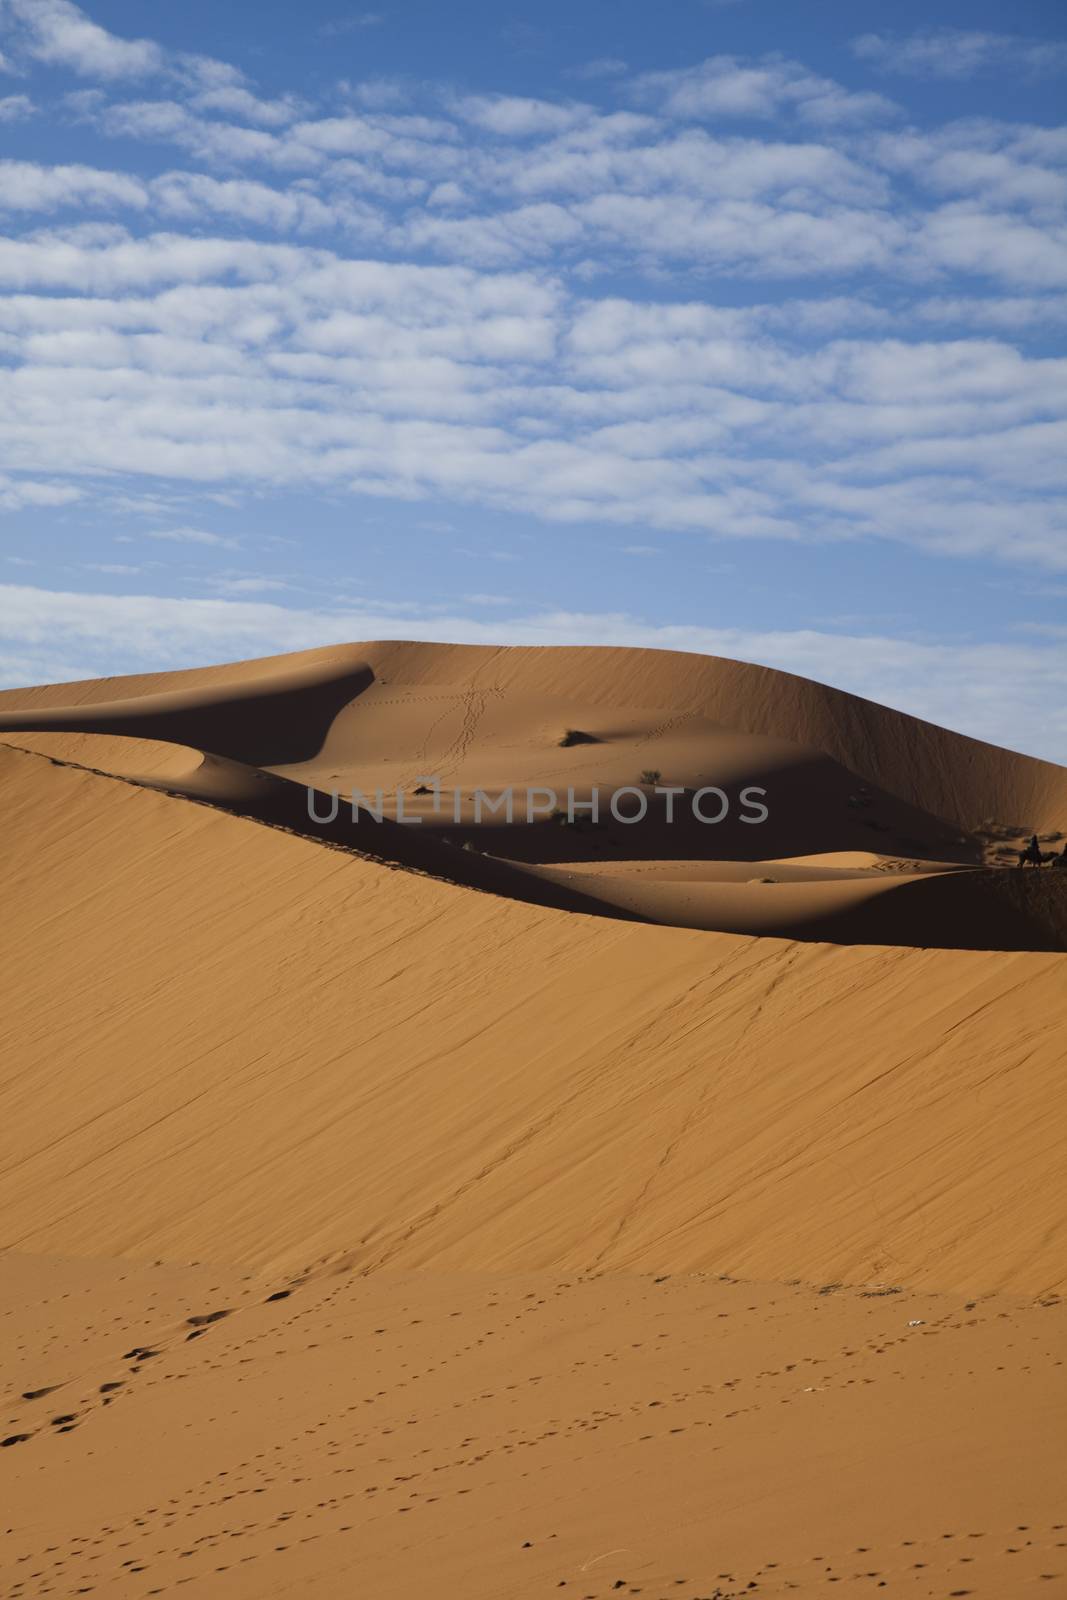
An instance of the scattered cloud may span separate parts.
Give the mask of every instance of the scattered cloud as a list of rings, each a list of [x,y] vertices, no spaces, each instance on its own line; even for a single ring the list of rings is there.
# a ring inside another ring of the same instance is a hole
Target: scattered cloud
[[[567,131],[590,116],[591,108],[580,105],[564,105],[544,100],[501,95],[487,96],[464,96],[453,103],[454,112],[464,120],[495,134],[517,138],[555,134]]]
[[[920,77],[967,79],[985,71],[999,72],[1013,70],[1033,75],[1067,71],[1067,42],[985,31],[941,27],[923,29],[907,35],[868,33],[852,39],[852,51],[859,59],[870,62],[882,71]]]
[[[169,529],[146,532],[143,537],[157,541],[171,542],[223,548],[237,548],[240,541],[208,531],[191,527],[179,527]]]
[[[71,0],[6,0],[6,10],[15,23],[15,43],[34,59],[48,65],[67,67],[80,75],[108,80],[143,76],[162,70],[165,55],[158,45],[147,40],[129,40],[118,37],[92,21]]]
[[[223,575],[209,579],[210,586],[221,594],[238,595],[285,591],[293,586],[284,580],[259,575]]]
[[[62,507],[81,499],[84,491],[79,487],[71,484],[39,480],[0,472],[0,511],[16,511],[36,507]]]
[[[718,54],[695,67],[646,73],[634,80],[633,91],[639,102],[656,105],[668,116],[697,120],[768,119],[788,112],[811,124],[828,126],[885,121],[899,114],[895,104],[880,94],[864,91],[849,91],[835,81],[821,77],[796,62],[774,55],[753,60]]]
[[[629,71],[628,64],[619,57],[603,56],[566,70],[566,75],[577,79],[592,80],[622,77]]]
[[[354,83],[346,79],[339,80],[338,91],[356,104],[373,111],[393,111],[404,107],[411,99],[411,88],[399,78],[375,77],[363,79]]]
[[[775,279],[877,273],[912,279],[978,275],[1024,291],[1051,289],[1064,274],[1067,141],[1061,130],[969,120],[931,132],[890,130],[897,109],[880,97],[853,91],[778,55],[748,59],[722,55],[689,69],[643,75],[622,85],[643,111],[604,111],[586,102],[487,94],[458,96],[421,85],[427,111],[397,110],[414,90],[390,82],[346,87],[350,110],[327,116],[289,94],[263,99],[227,64],[188,55],[165,62],[170,97],[81,99],[77,113],[107,137],[178,147],[194,167],[142,177],[126,171],[13,163],[0,173],[0,204],[27,212],[130,210],[201,228],[213,220],[280,234],[341,236],[366,250],[504,268],[549,261],[587,276],[624,269],[650,275],[673,271]],[[775,121],[773,135],[737,132],[738,122]],[[848,129],[870,123],[875,131],[859,146]]]
[[[190,101],[195,110],[236,120],[245,120],[257,125],[272,127],[284,126],[296,119],[306,107],[296,97],[284,96],[274,100],[263,100],[241,84],[229,83],[200,90]]]
[[[335,37],[369,28],[380,26],[387,20],[384,12],[366,11],[327,21],[318,30],[323,37]]]
[[[0,450],[42,482],[57,459],[79,493],[116,474],[201,486],[325,486],[379,499],[453,499],[569,524],[590,521],[737,539],[886,540],[933,552],[1067,568],[1067,535],[1057,470],[1067,418],[1067,359],[1025,354],[1009,340],[1015,296],[997,333],[990,328],[996,301],[978,302],[978,331],[899,336],[888,318],[847,295],[736,307],[573,295],[554,275],[348,259],[320,248],[208,237],[132,236],[106,227],[102,233],[42,233],[0,245],[0,275],[22,291],[0,302],[0,341],[12,369],[0,395]],[[146,536],[207,546],[227,543],[222,535],[177,521]]]
[[[30,96],[23,94],[0,97],[0,123],[20,121],[34,114],[35,108]]]
[[[144,210],[148,203],[148,189],[141,180],[123,174],[80,165],[48,166],[28,161],[0,160],[0,211],[35,211],[48,212],[70,206],[97,208]]]

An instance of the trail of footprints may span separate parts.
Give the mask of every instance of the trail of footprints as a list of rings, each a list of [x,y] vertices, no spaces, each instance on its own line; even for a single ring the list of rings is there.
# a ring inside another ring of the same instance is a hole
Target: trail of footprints
[[[770,1405],[802,1404],[806,1395],[878,1380],[845,1376],[841,1366],[859,1355],[891,1358],[879,1378],[904,1379],[891,1353],[915,1337],[938,1338],[978,1325],[984,1315],[1009,1316],[974,1302],[891,1337],[881,1334],[840,1346],[830,1355],[799,1355],[795,1361],[565,1417],[545,1416],[542,1426],[501,1429],[490,1443],[471,1428],[482,1404],[519,1396],[547,1382],[540,1372],[375,1422],[375,1409],[474,1355],[592,1279],[557,1281],[546,1293],[524,1292],[510,1308],[506,1303],[515,1286],[489,1292],[479,1312],[503,1312],[498,1321],[446,1346],[443,1336],[470,1308],[442,1312],[431,1362],[398,1368],[405,1375],[317,1419],[135,1515],[14,1558],[5,1597],[104,1593],[119,1578],[144,1580],[122,1592],[152,1596],[177,1591],[208,1576],[270,1560],[300,1546],[356,1536],[382,1517],[424,1512],[480,1490],[554,1471],[555,1460],[538,1461],[539,1450],[581,1437],[591,1440],[589,1451],[565,1455],[570,1465],[698,1429],[723,1430],[712,1450],[728,1449],[730,1421]],[[840,1584],[949,1597],[979,1596],[1005,1600],[968,1573],[988,1546],[1038,1568],[1031,1576],[1051,1593],[1067,1593],[1067,1536],[1064,1523],[944,1531],[935,1538],[902,1539],[893,1550],[857,1544],[848,1554],[816,1551],[801,1564],[769,1559],[756,1569],[654,1578],[566,1573],[529,1593],[564,1591],[587,1600],[622,1594],[706,1600],[788,1593],[830,1592]],[[121,1375],[102,1378],[69,1409],[51,1410],[52,1398],[73,1383],[44,1383],[21,1393],[26,1416],[40,1407],[46,1415],[1,1439],[0,1448],[37,1447],[50,1437],[102,1422],[105,1408],[155,1384],[196,1375],[194,1371],[166,1372],[167,1358],[196,1353],[208,1371],[231,1373],[236,1384],[259,1358],[316,1352],[331,1333],[341,1343],[391,1338],[427,1324],[422,1316],[357,1333],[349,1324],[367,1310],[358,1301],[359,1276],[334,1280],[298,1278],[258,1303],[279,1306],[277,1322],[241,1332],[245,1311],[222,1307],[191,1314],[159,1339],[125,1350]],[[665,1329],[646,1339],[623,1342],[557,1366],[548,1386],[579,1376],[591,1396],[598,1371],[673,1336]],[[451,1447],[417,1444],[419,1428],[459,1413]],[[549,1544],[553,1535],[522,1541],[519,1554]],[[637,1418],[639,1431],[618,1439],[612,1430]],[[314,1339],[299,1343],[301,1324],[314,1316]],[[737,1314],[708,1306],[709,1325]],[[730,1406],[701,1417],[701,1403],[716,1400]],[[768,1319],[773,1303],[743,1308]],[[775,1379],[789,1386],[786,1393],[768,1393]],[[323,1317],[340,1300],[339,1320]],[[745,1289],[743,1282],[722,1276],[717,1281]],[[255,1540],[256,1550],[242,1551],[241,1540]],[[516,1474],[512,1457],[530,1464]],[[154,1564],[168,1569],[154,1582]],[[896,1291],[862,1291],[869,1298]],[[456,1485],[459,1472],[473,1480]],[[599,1387],[618,1390],[609,1378]],[[172,1570],[188,1561],[189,1573]]]

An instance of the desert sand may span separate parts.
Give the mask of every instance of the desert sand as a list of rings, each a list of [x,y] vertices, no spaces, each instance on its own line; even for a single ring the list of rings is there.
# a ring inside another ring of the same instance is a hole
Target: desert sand
[[[381,642],[185,672],[42,687],[0,694],[5,902],[0,1059],[0,1593],[372,1597],[686,1596],[1067,1594],[1063,1459],[1067,872],[1007,865],[1032,831],[1058,852],[1067,826],[1067,773],[788,675],[732,662],[646,651],[493,649]],[[641,825],[474,824],[473,794],[509,786],[644,787],[652,801]],[[461,791],[459,821],[418,797],[416,827],[345,811],[328,827],[307,818],[307,791],[412,789],[431,774]],[[690,794],[703,785],[766,787],[767,824],[667,824],[647,773]]]

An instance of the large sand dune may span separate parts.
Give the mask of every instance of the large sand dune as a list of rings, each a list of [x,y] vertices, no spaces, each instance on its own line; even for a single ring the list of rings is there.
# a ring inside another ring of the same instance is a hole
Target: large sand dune
[[[217,811],[16,752],[2,757],[7,823],[5,1059],[11,1063],[0,1110],[12,1157],[0,1182],[4,1243],[24,1250],[299,1264],[343,1251],[361,1266],[682,1270],[713,1266],[759,1275],[860,1280],[892,1274],[935,1287],[1046,1289],[1061,1279],[1055,1106],[1062,1100],[1064,958],[1050,955],[846,948],[696,933],[541,910],[381,866]]]
[[[530,743],[531,724],[548,746],[572,710],[584,708],[608,727],[619,720],[619,708],[637,708],[641,727],[632,733],[649,760],[672,730],[700,720],[722,730],[767,738],[823,753],[860,777],[966,831],[1015,818],[1040,829],[1062,825],[1067,783],[1063,769],[971,739],[804,678],[746,663],[673,652],[615,648],[450,646],[390,641],[334,647],[224,666],[7,691],[0,696],[0,710],[87,707],[160,693],[231,701],[237,691],[304,682],[359,687],[370,668],[376,699],[360,694],[345,725],[336,727],[313,770],[332,774],[334,753],[364,774],[374,757],[415,769],[419,760],[450,755],[451,775],[462,769],[464,755],[488,742],[495,721],[509,740],[508,781],[518,779],[514,755]],[[501,718],[486,718],[478,700],[507,706]],[[415,739],[429,723],[435,737]],[[271,762],[287,760],[280,743]],[[547,777],[539,758],[533,769]],[[231,747],[216,753],[239,755]]]
[[[513,651],[378,643],[185,673],[14,691],[0,697],[5,982],[0,1024],[1,1570],[5,1595],[100,1593],[530,1600],[535,1596],[985,1595],[1067,1592],[1056,1461],[1063,1397],[1065,977],[1062,872],[997,867],[997,851],[1067,826],[1067,774],[784,675],[729,663],[643,652]],[[748,831],[574,830],[549,823],[498,829],[484,854],[474,820],[360,823],[309,826],[305,787],[394,787],[433,773],[459,788],[636,782],[649,767],[683,787],[765,780],[782,813],[758,846]]]
[[[802,679],[736,663],[657,651],[501,649],[378,642],[193,672],[62,686],[0,697],[0,737],[30,733],[35,748],[459,882],[542,904],[706,929],[852,942],[1052,950],[1067,945],[1067,889],[989,876],[930,884],[930,873],[1009,860],[1032,829],[1058,849],[1067,820],[1067,780],[1060,768],[978,743]],[[394,795],[402,787],[417,828],[341,813],[328,827],[309,820],[308,787],[317,790],[316,816],[330,815],[330,792]],[[560,817],[531,819],[527,797],[538,790],[587,805],[594,790],[601,796],[598,820],[560,826]],[[714,784],[730,801],[721,823],[698,819],[691,796]],[[516,821],[476,817],[476,789],[496,803],[506,789],[515,793]],[[608,811],[610,794],[629,788],[624,815],[646,804],[644,819],[631,825]],[[755,827],[741,802],[749,792],[764,797],[767,814]],[[836,862],[846,852],[865,853],[870,863],[844,874]],[[444,801],[414,795],[430,776],[446,787]],[[707,871],[713,861],[750,864],[749,873]],[[809,858],[802,880],[789,873],[789,859]],[[674,873],[649,873],[648,864],[670,862]],[[654,792],[665,784],[678,791],[674,800]]]

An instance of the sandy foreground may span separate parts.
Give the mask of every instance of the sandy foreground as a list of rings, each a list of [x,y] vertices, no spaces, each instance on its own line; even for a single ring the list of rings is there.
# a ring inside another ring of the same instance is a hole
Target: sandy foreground
[[[135,1266],[8,1255],[0,1350],[13,1387],[58,1387],[33,1401],[5,1398],[5,1428],[31,1435],[3,1459],[6,1594],[376,1595],[645,1597],[887,1593],[913,1596],[1063,1594],[1067,1580],[1067,1535],[1062,1497],[1063,1311],[1058,1301],[774,1285],[710,1277],[327,1273],[301,1283],[221,1269]],[[189,1319],[229,1313],[202,1332]]]
[[[496,651],[379,644],[154,678],[58,686],[0,696],[4,885],[0,1098],[0,1593],[487,1599],[602,1596],[1067,1595],[1064,1339],[1067,962],[1060,933],[1066,874],[998,867],[1022,836],[1067,828],[1067,774],[776,673],[649,652]],[[688,787],[746,773],[756,759],[790,804],[757,848],[748,829],[677,838],[654,818],[642,833],[514,828],[471,850],[464,825],[319,836],[292,820],[304,784],[405,782],[428,770],[457,785],[624,781],[653,766]]]

